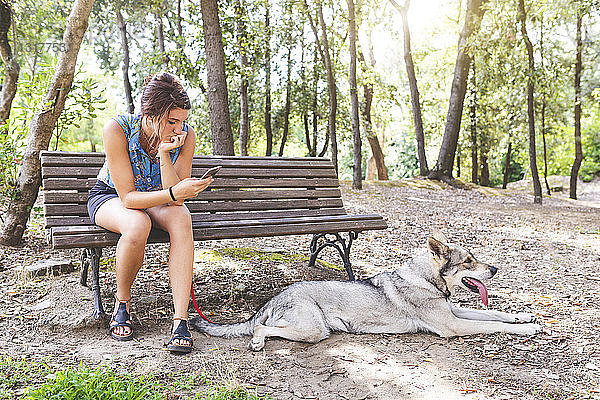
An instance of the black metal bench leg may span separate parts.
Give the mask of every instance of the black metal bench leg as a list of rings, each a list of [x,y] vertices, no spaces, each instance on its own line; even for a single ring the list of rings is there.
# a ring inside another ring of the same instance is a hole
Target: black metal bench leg
[[[83,248],[81,252],[80,261],[80,284],[83,286],[88,287],[87,280],[90,260],[88,256],[88,249]]]
[[[350,281],[354,281],[355,280],[350,260],[350,256],[351,246],[353,242],[358,236],[358,232],[350,231],[348,237],[348,242],[338,233],[323,233],[314,235],[310,245],[311,256],[309,262],[310,267],[314,266],[318,255],[325,247],[332,247],[337,249],[343,261],[346,272]],[[323,239],[323,243],[319,244],[319,239]],[[328,235],[335,237],[331,240]]]
[[[81,258],[81,285],[88,286],[87,281],[88,269],[91,265],[91,276],[92,280],[91,287],[94,299],[94,311],[93,315],[95,319],[103,319],[106,315],[102,303],[99,279],[99,266],[102,253],[102,248],[87,248],[83,250]]]

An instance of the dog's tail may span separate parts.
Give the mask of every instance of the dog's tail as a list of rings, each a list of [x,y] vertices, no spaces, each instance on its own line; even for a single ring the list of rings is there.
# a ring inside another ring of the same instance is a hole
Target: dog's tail
[[[218,324],[209,322],[199,317],[192,318],[190,321],[190,325],[195,329],[213,336],[229,338],[252,335],[253,333],[256,319],[255,316],[244,322],[231,324]]]

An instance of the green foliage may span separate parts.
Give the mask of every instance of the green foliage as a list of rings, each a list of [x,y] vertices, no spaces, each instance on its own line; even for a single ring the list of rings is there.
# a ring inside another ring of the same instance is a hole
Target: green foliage
[[[76,368],[68,368],[52,374],[46,383],[35,389],[29,390],[25,396],[25,400],[46,399],[55,398],[59,399],[96,400],[121,399],[125,400],[162,399],[166,388],[150,377],[137,377],[129,375],[120,375],[108,367],[90,368],[81,364]]]
[[[586,181],[590,181],[595,178],[600,176],[600,115],[596,113],[589,123],[588,128],[582,133],[582,146],[584,150],[584,158],[579,173],[582,180]]]
[[[7,124],[2,127],[0,133],[0,193],[3,195],[9,195],[10,191],[16,184],[18,169],[22,163],[23,151],[25,145],[26,133],[22,130],[14,127],[14,122],[9,120]]]
[[[63,110],[57,122],[53,133],[54,141],[54,150],[58,149],[59,143],[68,144],[68,140],[62,134],[71,127],[80,128],[83,121],[91,121],[97,118],[97,112],[105,109],[103,105],[108,101],[100,92],[98,88],[98,83],[91,77],[80,78],[81,74],[81,69],[76,74]],[[88,140],[93,143],[94,139],[92,133],[88,132]]]
[[[152,375],[140,376],[127,373],[119,373],[111,366],[90,367],[82,364],[78,366],[58,369],[49,365],[47,361],[37,362],[0,355],[0,399],[11,399],[16,397],[16,393],[26,392],[21,399],[26,400],[44,399],[105,400],[146,400],[172,398],[178,398],[181,392],[189,393],[191,397],[186,398],[213,400],[253,400],[268,399],[268,396],[262,397],[254,395],[233,382],[216,383],[209,380],[202,374],[184,374],[170,375],[161,380]]]
[[[50,372],[50,368],[45,362],[32,362],[21,359],[14,359],[8,356],[0,355],[0,399],[12,399],[14,396],[14,391],[27,386],[35,382],[41,382]]]

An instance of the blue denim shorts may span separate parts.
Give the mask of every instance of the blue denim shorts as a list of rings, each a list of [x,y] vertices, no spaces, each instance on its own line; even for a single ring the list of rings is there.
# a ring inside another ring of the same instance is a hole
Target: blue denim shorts
[[[88,213],[92,222],[95,223],[95,215],[100,206],[105,202],[113,198],[118,197],[116,190],[108,185],[102,181],[98,180],[92,189],[90,190],[87,203]]]

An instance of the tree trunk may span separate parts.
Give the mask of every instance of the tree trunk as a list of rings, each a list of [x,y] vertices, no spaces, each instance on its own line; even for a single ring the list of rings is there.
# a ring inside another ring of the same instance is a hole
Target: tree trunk
[[[17,91],[17,82],[20,70],[20,67],[12,51],[8,38],[8,32],[10,29],[12,21],[12,11],[9,5],[5,0],[0,0],[0,55],[5,67],[5,75],[0,96],[0,126],[5,124],[9,117],[13,100]]]
[[[510,140],[509,142],[504,164],[503,183],[502,188],[505,189],[507,188],[509,171],[511,158],[512,143]]]
[[[544,31],[543,26],[543,15],[540,22],[540,59],[541,79],[540,79],[542,95],[541,122],[541,131],[543,143],[544,176],[544,180],[547,192],[547,195],[551,196],[551,191],[548,182],[548,167],[547,156],[546,133],[546,121],[545,117],[546,105],[546,90],[545,81],[546,81],[544,65],[544,56],[543,35]]]
[[[529,141],[529,149],[530,167],[533,181],[534,193],[534,204],[542,204],[542,192],[537,167],[535,130],[534,101],[534,77],[535,71],[533,50],[533,46],[528,36],[526,28],[526,14],[524,4],[524,0],[518,0],[518,18],[521,24],[521,31],[525,44],[528,56],[528,74],[527,93],[528,115]]]
[[[350,60],[349,77],[351,104],[353,140],[353,188],[358,190],[362,189],[362,143],[360,135],[360,122],[356,74],[357,66],[356,45],[357,37],[355,15],[355,9],[354,0],[348,0],[349,36],[350,46]]]
[[[373,84],[370,79],[366,79],[363,86],[364,98],[364,106],[362,110],[365,130],[368,141],[371,148],[372,155],[367,164],[367,180],[374,180],[373,163],[377,171],[377,180],[389,180],[388,173],[378,136],[374,133],[371,114],[374,91]],[[371,34],[371,30],[369,30],[367,35],[370,64],[370,69],[374,68],[376,61],[374,55]],[[363,53],[359,47],[358,52],[359,60],[363,68],[363,72],[366,76],[369,69]],[[361,19],[357,15],[357,20]]]
[[[161,8],[156,11],[155,17],[157,25],[157,37],[158,43],[163,65],[166,71],[168,71],[169,65],[169,59],[166,53],[165,47],[164,34],[163,22],[162,17],[162,6],[158,6]]]
[[[227,84],[225,72],[224,55],[222,36],[219,20],[217,0],[201,0],[201,5],[207,65],[207,81],[208,85],[207,92],[211,130],[211,137],[214,155],[234,155],[234,143],[229,110]]]
[[[479,185],[489,187],[490,185],[489,169],[488,158],[488,149],[481,148],[481,157],[480,161],[481,169]]]
[[[547,155],[546,132],[545,112],[546,108],[546,98],[545,93],[542,96],[541,122],[541,131],[543,143],[544,172],[544,179],[547,192],[548,195],[551,195],[551,192],[548,181],[548,168]]]
[[[240,155],[244,156],[248,155],[249,123],[248,87],[249,83],[247,75],[248,60],[247,59],[247,38],[244,20],[245,14],[245,9],[242,0],[236,0],[237,29],[238,39],[238,47],[240,55],[241,85],[240,83],[240,123],[239,127],[240,149]]]
[[[337,173],[338,171],[338,153],[336,127],[337,103],[337,90],[332,62],[329,50],[329,44],[326,30],[327,26],[324,20],[322,8],[322,5],[319,0],[318,5],[318,12],[323,38],[323,51],[325,58],[325,64],[327,72],[327,76],[329,97],[328,130],[328,137],[331,148],[331,157]]]
[[[265,83],[265,102],[264,121],[266,137],[266,156],[272,156],[273,136],[271,118],[271,74],[270,43],[270,39],[271,37],[270,32],[269,5],[267,0],[266,6],[265,19],[266,40],[265,47],[265,68],[266,72]]]
[[[305,141],[307,146],[308,154],[313,157],[316,155],[316,143],[313,145],[311,145],[308,117],[308,108],[307,103],[304,98],[302,101],[302,115],[305,137]],[[301,37],[301,75],[302,89],[303,97],[307,93],[306,88],[306,72],[305,59],[304,30],[304,25],[303,27]]]
[[[471,182],[475,184],[479,184],[479,178],[478,167],[479,165],[477,132],[476,117],[476,85],[475,66],[473,65],[472,85],[471,92],[470,119],[471,148],[472,167],[471,170]]]
[[[66,22],[66,27],[63,37],[63,41],[66,51],[60,53],[54,75],[47,92],[44,102],[45,108],[34,115],[30,126],[30,130],[22,164],[9,208],[6,214],[5,222],[0,235],[0,243],[8,245],[16,245],[21,241],[31,209],[36,200],[41,182],[41,168],[39,156],[40,152],[48,148],[54,126],[62,111],[73,80],[77,58],[82,40],[88,25],[88,20],[94,0],[75,0],[71,12]]]
[[[418,88],[411,48],[411,41],[407,15],[410,4],[410,0],[405,1],[404,6],[400,6],[395,0],[389,0],[397,9],[401,13],[403,26],[404,38],[404,57],[410,89],[414,124],[415,124],[415,134],[417,142],[417,152],[419,163],[420,176],[427,176],[429,170],[426,158],[424,132],[420,102],[420,96]]]
[[[177,0],[177,10],[176,23],[178,36],[179,36],[177,40],[177,45],[178,49],[183,50],[183,30],[182,26],[181,7],[181,1],[183,0]]]
[[[464,26],[459,38],[458,51],[450,97],[449,106],[443,139],[437,161],[435,166],[428,176],[431,179],[451,180],[454,161],[460,129],[464,101],[471,59],[469,52],[469,47],[471,44],[471,38],[478,30],[485,11],[484,5],[488,0],[468,0]]]
[[[289,131],[289,119],[291,108],[291,75],[292,63],[291,58],[292,48],[291,43],[288,49],[287,62],[287,75],[286,94],[286,98],[284,116],[284,124],[282,138],[279,152],[279,156],[282,158]]]
[[[574,84],[575,94],[574,121],[575,151],[575,158],[572,166],[570,178],[570,199],[577,199],[577,182],[578,174],[583,158],[581,138],[581,84],[580,84],[582,69],[582,57],[583,45],[581,35],[583,14],[578,4],[577,14],[576,51],[576,59]]]
[[[327,138],[331,143],[331,157],[337,173],[338,169],[337,154],[336,120],[337,106],[337,91],[334,74],[329,51],[329,46],[326,31],[326,26],[324,21],[321,2],[318,0],[318,20],[322,30],[323,38],[323,45],[321,45],[316,25],[311,16],[306,0],[303,0],[303,4],[312,29],[314,34],[318,50],[327,72],[327,76],[329,99],[328,128],[328,134]]]
[[[132,89],[128,73],[130,61],[129,48],[126,25],[123,18],[121,11],[117,3],[115,6],[115,10],[117,22],[121,35],[121,40],[123,55],[123,61],[122,70],[125,94],[127,99],[128,111],[129,113],[133,114],[135,109],[132,93]]]

